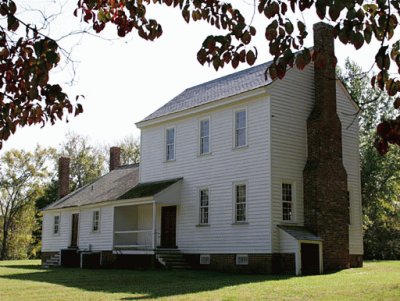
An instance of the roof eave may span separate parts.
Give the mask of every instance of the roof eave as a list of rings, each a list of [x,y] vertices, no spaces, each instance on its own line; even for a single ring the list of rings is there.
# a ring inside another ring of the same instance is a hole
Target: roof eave
[[[250,97],[255,97],[265,93],[268,95],[266,88],[273,82],[269,82],[263,86],[250,90],[234,95],[224,98],[214,100],[208,103],[202,104],[198,106],[193,107],[182,110],[151,119],[147,120],[143,120],[136,123],[135,124],[139,129],[157,124],[192,115],[200,113],[226,105],[244,100],[246,100]]]

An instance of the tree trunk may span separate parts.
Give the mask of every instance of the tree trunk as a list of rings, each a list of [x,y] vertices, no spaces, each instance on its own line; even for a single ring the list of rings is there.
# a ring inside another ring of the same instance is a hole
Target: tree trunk
[[[8,247],[8,223],[6,219],[6,217],[3,218],[5,219],[3,222],[3,231],[2,246],[0,256],[0,260],[4,260],[7,259]]]

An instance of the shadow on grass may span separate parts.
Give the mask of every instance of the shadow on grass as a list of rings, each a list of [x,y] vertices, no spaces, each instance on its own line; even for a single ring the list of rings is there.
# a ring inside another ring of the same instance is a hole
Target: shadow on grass
[[[72,268],[57,268],[44,270],[37,266],[12,265],[2,267],[21,269],[16,273],[12,273],[0,276],[0,278],[7,279],[27,281],[34,281],[55,284],[73,288],[82,289],[87,291],[111,293],[123,293],[132,294],[138,296],[127,297],[121,300],[139,300],[149,298],[154,298],[181,295],[216,290],[225,287],[265,281],[276,281],[288,279],[293,276],[278,275],[249,275],[224,273],[204,271],[191,271],[145,270],[141,271],[127,270],[84,270]],[[25,268],[25,272],[21,271]]]

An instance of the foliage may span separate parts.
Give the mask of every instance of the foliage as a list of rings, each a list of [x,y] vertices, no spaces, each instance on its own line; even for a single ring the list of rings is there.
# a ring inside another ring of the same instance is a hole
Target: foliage
[[[400,259],[400,204],[399,200],[400,190],[400,149],[393,148],[384,156],[379,155],[374,148],[374,142],[376,138],[375,128],[382,118],[390,118],[395,114],[390,107],[392,99],[385,94],[370,87],[367,75],[362,75],[361,68],[354,63],[347,60],[345,66],[345,70],[339,75],[343,80],[351,96],[363,109],[360,115],[360,136],[361,174],[363,213],[365,257],[371,259]]]
[[[25,126],[35,124],[44,124],[50,121],[52,125],[58,119],[62,119],[65,112],[78,114],[83,111],[80,104],[74,105],[63,91],[60,85],[50,83],[50,72],[56,67],[60,60],[60,49],[56,41],[44,35],[33,25],[20,20],[18,16],[16,3],[11,0],[0,0],[0,13],[2,17],[0,23],[0,150],[4,141],[17,130],[17,126]]]
[[[92,145],[87,137],[71,132],[66,135],[66,140],[61,145],[56,159],[61,156],[65,156],[71,158],[71,164],[70,168],[71,174],[71,189],[74,190],[83,186],[93,181],[102,175],[105,169],[105,157],[102,153],[100,148]]]
[[[361,300],[365,301],[380,300],[400,300],[400,292],[398,288],[400,275],[400,261],[372,262],[366,262],[363,269],[350,269],[331,274],[306,277],[295,277],[288,275],[254,275],[221,273],[204,271],[190,271],[150,270],[144,271],[108,269],[98,270],[67,268],[45,269],[39,268],[40,261],[11,261],[9,262],[0,262],[0,294],[2,301],[27,300],[35,299],[40,300],[57,300],[61,301],[78,300],[145,300],[204,301],[227,300],[237,301],[258,300],[283,300],[287,301],[302,300],[317,300],[346,301]]]
[[[371,54],[371,60],[379,71],[372,79],[372,84],[392,96],[398,95],[400,88],[399,73],[393,74],[389,72],[391,65],[400,70],[400,40],[396,40],[396,33],[400,9],[400,1],[332,0],[262,0],[254,1],[255,12],[266,18],[265,28],[255,28],[232,3],[215,0],[79,0],[74,14],[83,21],[91,24],[95,32],[101,33],[109,23],[115,25],[118,36],[123,37],[133,32],[143,39],[152,41],[160,37],[163,32],[161,24],[154,18],[149,17],[149,8],[154,5],[168,6],[180,11],[186,23],[202,21],[219,30],[220,34],[207,36],[196,55],[201,64],[212,64],[216,70],[230,64],[235,68],[241,63],[254,64],[258,55],[257,47],[252,46],[253,38],[258,32],[264,33],[270,54],[275,58],[267,73],[272,79],[284,77],[288,67],[295,67],[302,69],[312,61],[321,68],[330,63],[336,64],[336,60],[304,47],[304,42],[308,35],[309,30],[302,20],[295,18],[296,14],[314,13],[322,20],[328,19],[333,28],[334,38],[345,44],[352,44],[356,50],[369,44],[374,40],[380,43],[379,51]],[[18,126],[36,123],[53,122],[64,115],[64,110],[78,114],[82,112],[80,104],[74,106],[58,84],[49,84],[49,73],[59,62],[61,49],[57,42],[42,33],[34,26],[18,18],[16,3],[11,0],[1,0],[0,13],[4,17],[3,24],[0,28],[0,75],[2,86],[0,90],[0,146]],[[377,146],[380,153],[386,153],[388,143],[400,144],[400,118],[395,118],[382,123],[378,129],[379,140]],[[396,109],[400,107],[400,97],[393,103]]]
[[[40,185],[43,178],[47,175],[46,160],[48,154],[46,150],[38,147],[33,153],[29,152],[14,150],[8,151],[0,157],[0,213],[2,217],[1,222],[1,227],[2,231],[0,259],[5,259],[11,256],[9,247],[11,239],[24,240],[24,245],[27,238],[23,239],[21,236],[27,235],[29,231],[26,227],[31,227],[31,232],[33,227],[32,223],[24,225],[23,221],[32,221],[27,213],[34,206],[34,201],[41,193]]]
[[[140,162],[140,144],[139,140],[132,135],[124,138],[117,142],[117,146],[121,148],[121,165],[124,165],[138,163]]]

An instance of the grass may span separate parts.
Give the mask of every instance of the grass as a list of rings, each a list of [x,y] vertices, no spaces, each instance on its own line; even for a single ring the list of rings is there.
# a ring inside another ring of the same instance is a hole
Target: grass
[[[364,268],[346,270],[331,274],[305,277],[261,275],[245,275],[199,271],[152,271],[112,270],[88,270],[60,268],[48,269],[41,269],[39,261],[6,261],[0,263],[0,301],[19,300],[64,300],[93,300],[97,301],[106,300],[210,300],[214,301],[247,300],[370,300],[400,300],[400,261],[366,262]]]

